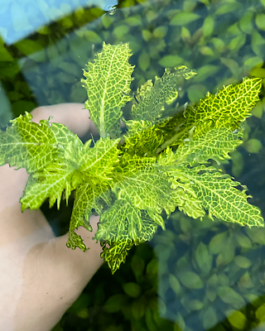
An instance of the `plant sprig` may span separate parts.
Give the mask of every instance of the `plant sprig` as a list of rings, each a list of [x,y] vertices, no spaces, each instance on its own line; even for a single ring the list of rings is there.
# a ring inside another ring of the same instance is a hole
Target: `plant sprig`
[[[91,140],[84,143],[63,124],[54,123],[50,125],[49,120],[41,120],[39,125],[31,121],[33,115],[26,113],[11,121],[13,125],[4,132],[0,131],[0,166],[7,163],[18,168],[25,168],[30,175],[23,194],[20,200],[22,213],[26,208],[38,209],[48,197],[50,208],[56,202],[59,210],[62,195],[67,203],[71,192],[75,191],[75,200],[71,217],[67,247],[74,249],[78,247],[84,251],[88,249],[79,235],[74,232],[80,225],[92,232],[89,218],[93,210],[101,217],[94,239],[101,242],[103,251],[101,255],[114,273],[126,259],[128,252],[132,246],[151,240],[159,225],[165,230],[165,224],[161,214],[164,210],[168,216],[177,208],[189,216],[201,219],[208,212],[210,217],[249,226],[265,226],[259,209],[247,202],[246,188],[209,164],[210,159],[220,161],[231,158],[229,154],[242,143],[243,123],[258,100],[261,87],[261,78],[244,78],[242,83],[225,87],[215,95],[208,94],[197,106],[186,108],[185,112],[170,118],[162,118],[166,103],[170,104],[178,98],[177,86],[179,79],[191,79],[196,73],[184,66],[166,70],[161,78],[156,77],[154,83],[150,80],[138,89],[133,100],[130,94],[131,75],[134,67],[129,64],[131,53],[128,44],[110,45],[103,44],[103,50],[96,57],[93,63],[89,63],[82,82],[87,91],[88,99],[85,104],[100,134],[100,138],[91,149]],[[132,103],[130,120],[126,121],[122,116],[122,107],[131,99]],[[125,123],[129,131],[122,138],[120,124],[121,118]]]

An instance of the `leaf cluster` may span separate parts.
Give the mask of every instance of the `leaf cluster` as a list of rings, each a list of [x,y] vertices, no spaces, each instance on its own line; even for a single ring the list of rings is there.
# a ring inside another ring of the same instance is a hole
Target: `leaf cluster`
[[[209,93],[196,107],[186,107],[185,111],[170,118],[162,117],[166,105],[175,101],[178,96],[178,84],[181,79],[191,79],[196,73],[184,66],[166,70],[162,78],[156,77],[153,83],[150,79],[132,96],[130,89],[133,67],[128,63],[131,53],[128,44],[108,45],[104,43],[102,52],[97,54],[93,63],[89,63],[84,73],[83,86],[87,89],[88,98],[85,105],[100,134],[100,138],[91,149],[92,139],[84,143],[64,125],[43,120],[38,124],[31,122],[32,114],[26,113],[11,121],[13,125],[4,132],[0,131],[0,166],[6,164],[26,169],[30,176],[20,201],[22,212],[27,208],[38,209],[47,198],[51,208],[56,201],[59,210],[62,196],[68,202],[69,197],[73,191],[75,199],[70,224],[67,248],[87,250],[83,240],[75,231],[80,225],[92,232],[89,218],[93,211],[101,217],[94,239],[101,242],[103,250],[101,255],[114,273],[125,260],[128,252],[132,246],[151,240],[159,225],[165,230],[163,212],[168,216],[177,208],[189,216],[201,219],[207,212],[211,219],[218,218],[228,222],[251,226],[263,226],[263,219],[258,208],[248,203],[247,199],[246,188],[226,174],[221,173],[218,169],[210,165],[209,160],[214,160],[218,163],[230,158],[229,154],[242,142],[243,123],[258,100],[261,87],[261,79],[253,78],[244,78],[241,84],[227,86],[214,95]],[[129,100],[131,104],[130,121],[123,118],[121,109]],[[123,136],[121,130],[121,119],[125,123],[128,130]]]

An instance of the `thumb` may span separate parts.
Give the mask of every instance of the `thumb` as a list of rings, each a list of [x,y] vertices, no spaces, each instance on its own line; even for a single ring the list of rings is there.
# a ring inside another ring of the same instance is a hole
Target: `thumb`
[[[83,227],[79,227],[76,231],[77,234],[81,236],[85,245],[89,249],[85,252],[78,248],[74,250],[71,249],[66,246],[66,243],[68,239],[68,233],[60,237],[54,238],[53,242],[55,253],[61,261],[63,259],[69,273],[77,274],[78,281],[81,287],[86,286],[87,283],[92,277],[103,263],[104,261],[100,256],[102,249],[99,241],[97,244],[96,240],[91,239],[94,237],[97,230],[97,226],[99,221],[99,216],[92,215],[90,218],[90,224],[92,227],[92,232],[88,231]]]
[[[31,248],[26,257],[23,264],[23,285],[20,293],[20,297],[16,306],[15,321],[16,326],[15,330],[38,330],[42,331],[50,329],[59,321],[65,312],[79,296],[86,285],[102,264],[103,260],[100,258],[101,248],[100,243],[96,243],[92,238],[97,230],[97,224],[100,217],[91,216],[90,221],[93,228],[92,233],[82,228],[78,229],[78,233],[82,236],[86,245],[91,248],[88,251],[84,252],[79,249],[73,250],[66,247],[67,235],[51,239],[45,242],[40,243]]]

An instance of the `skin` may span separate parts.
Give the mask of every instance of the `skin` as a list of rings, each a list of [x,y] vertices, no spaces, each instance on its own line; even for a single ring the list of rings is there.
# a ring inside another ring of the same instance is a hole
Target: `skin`
[[[22,214],[19,200],[23,193],[28,177],[26,170],[22,168],[17,170],[7,164],[0,167],[0,291],[1,295],[0,306],[0,321],[1,329],[7,331],[42,331],[51,330],[61,318],[65,312],[79,296],[87,284],[102,264],[103,260],[99,257],[102,249],[99,243],[92,239],[97,229],[98,216],[90,216],[90,222],[94,232],[89,232],[82,227],[75,231],[84,239],[86,246],[91,248],[85,253],[79,249],[73,250],[66,247],[68,234],[56,238],[42,211],[26,209]],[[60,104],[60,105],[40,107],[32,111],[33,117],[32,121],[38,123],[42,119],[48,119],[50,115],[54,117],[49,123],[55,122],[62,123],[80,137],[88,133],[97,134],[96,126],[89,118],[89,113],[82,104]]]

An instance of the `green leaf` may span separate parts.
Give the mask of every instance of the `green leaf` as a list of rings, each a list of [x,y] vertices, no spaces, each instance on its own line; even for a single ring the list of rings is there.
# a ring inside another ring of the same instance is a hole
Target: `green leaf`
[[[187,91],[189,100],[192,102],[196,102],[203,98],[205,95],[207,91],[205,87],[202,85],[198,84],[194,84],[194,85],[189,86]]]
[[[146,41],[148,41],[152,38],[152,34],[149,30],[145,30],[145,29],[141,31],[143,39]]]
[[[57,209],[59,210],[60,206],[61,196],[64,190],[65,190],[66,199],[67,203],[72,190],[71,185],[71,177],[75,169],[69,162],[62,162],[64,161],[54,164],[50,164],[45,167],[42,171],[38,171],[30,177],[28,181],[22,197],[20,200],[22,206],[21,211],[23,212],[26,208],[37,209],[42,205],[46,198],[49,198],[49,207],[51,208],[57,199]]]
[[[180,146],[174,156],[175,160],[179,163],[186,162],[193,166],[196,163],[206,163],[210,159],[216,160],[218,162],[222,160],[229,159],[231,158],[229,154],[232,151],[239,145],[242,143],[243,134],[242,130],[233,133],[232,131],[226,128],[222,128],[220,129],[214,129],[206,133],[206,134],[195,140],[192,140]]]
[[[114,167],[118,165],[119,160],[118,156],[119,152],[117,145],[120,139],[111,139],[108,137],[104,139],[100,138],[96,143],[94,147],[90,148],[91,139],[86,143],[83,148],[79,163],[80,167],[79,169],[89,181],[93,182],[93,180],[96,185],[98,182],[109,181],[113,180],[113,175]]]
[[[259,57],[263,58],[263,56],[265,48],[265,40],[259,32],[255,29],[252,30],[251,39],[251,46],[254,53]]]
[[[226,239],[228,234],[227,232],[223,232],[215,235],[211,240],[209,244],[209,251],[213,254],[218,254],[223,248],[226,242]]]
[[[179,311],[176,316],[176,323],[174,325],[174,331],[181,331],[185,329],[186,328],[184,319],[180,313]]]
[[[123,149],[128,153],[132,155],[143,156],[154,156],[158,147],[164,142],[164,138],[162,132],[153,125],[151,121],[135,120],[124,121],[129,130],[125,136],[124,135],[125,141],[125,147],[121,149]]]
[[[166,34],[168,29],[167,26],[160,26],[156,28],[155,28],[153,32],[153,36],[156,38],[161,38],[161,39],[165,37]]]
[[[239,28],[239,23],[237,22],[235,23],[230,25],[227,30],[227,34],[234,37],[241,35],[242,33]]]
[[[58,75],[61,82],[62,81],[64,83],[75,83],[76,81],[76,77],[73,75],[63,72],[62,72]]]
[[[131,116],[133,120],[141,120],[153,122],[162,115],[165,108],[165,104],[170,104],[175,101],[178,95],[177,89],[177,85],[181,77],[182,78],[189,79],[193,77],[196,73],[184,66],[176,67],[172,70],[166,69],[165,72],[161,78],[156,77],[154,85],[150,79],[143,85],[138,89],[132,104],[131,112]],[[152,109],[152,112],[149,110]]]
[[[139,67],[144,71],[146,71],[150,65],[150,59],[149,54],[144,51],[143,50],[139,56],[138,61],[138,63]]]
[[[96,56],[94,63],[88,63],[88,71],[84,71],[84,75],[86,78],[82,80],[82,82],[87,90],[88,98],[84,106],[89,110],[91,119],[95,124],[102,138],[106,137],[120,120],[122,113],[120,109],[131,99],[127,94],[130,92],[131,74],[133,70],[133,67],[129,65],[128,60],[131,55],[128,43],[115,46],[103,44],[103,51]]]
[[[114,37],[118,40],[120,40],[125,36],[123,35],[127,35],[129,33],[129,29],[130,29],[128,25],[118,25],[120,26],[116,26],[113,30],[112,33]]]
[[[147,265],[146,269],[146,273],[149,278],[156,277],[157,277],[158,271],[158,262],[157,258],[153,258]]]
[[[257,15],[255,21],[256,24],[260,30],[265,30],[265,14],[260,13],[258,14]]]
[[[81,84],[81,82],[76,82],[78,83],[73,84],[71,89],[70,100],[72,102],[85,102],[86,98],[86,92],[83,88]]]
[[[79,76],[80,71],[81,71],[77,65],[77,64],[70,62],[63,61],[58,64],[58,67],[66,72],[75,76]]]
[[[181,293],[181,286],[177,278],[172,274],[170,274],[169,277],[169,283],[174,292],[178,295]]]
[[[129,283],[122,284],[124,285],[122,286],[125,293],[131,297],[136,298],[140,295],[141,291],[141,287],[137,284],[133,282],[129,282]]]
[[[208,37],[212,35],[214,28],[214,18],[211,16],[207,16],[204,21],[203,24],[202,28],[203,30],[203,35],[204,37]]]
[[[236,256],[234,260],[237,265],[241,268],[246,269],[250,267],[252,263],[251,262],[249,259],[244,256],[238,256],[240,255]]]
[[[265,304],[263,304],[259,306],[255,313],[257,319],[260,321],[264,322],[265,310]]]
[[[141,213],[140,209],[133,206],[129,202],[121,200],[116,200],[114,204],[106,211],[101,215],[100,221],[98,224],[98,230],[95,236],[96,240],[102,240],[111,242],[116,243],[122,242],[126,243],[130,243],[133,241],[138,243],[150,240],[152,239],[153,235],[157,228],[157,224],[145,213]]]
[[[200,301],[196,299],[192,300],[190,300],[187,304],[187,308],[193,311],[197,311],[202,309],[204,305],[203,302]]]
[[[36,104],[35,102],[24,100],[19,100],[12,103],[12,110],[14,115],[17,116],[24,112],[30,112],[34,109],[35,109],[37,105]]]
[[[101,37],[98,34],[91,30],[86,30],[85,32],[84,30],[84,35],[87,40],[94,43],[101,43],[102,41]]]
[[[256,68],[258,67],[252,69],[250,75],[251,73],[251,76],[263,78],[265,78],[265,69],[261,68]]]
[[[142,19],[141,15],[139,15],[135,16],[137,15],[129,17],[126,19],[125,20],[125,21],[128,25],[133,26],[137,26],[142,25]]]
[[[245,248],[250,249],[252,246],[252,244],[249,238],[241,232],[237,232],[239,233],[236,233],[236,240],[239,245],[243,248]],[[261,232],[261,229],[260,230]]]
[[[244,121],[247,117],[251,116],[251,110],[259,99],[259,95],[261,88],[261,79],[257,78],[244,78],[242,83],[237,85],[230,85],[224,88],[215,95],[208,93],[206,98],[201,101],[198,107],[188,108],[184,114],[187,119],[188,128],[189,127],[197,126],[192,136],[202,135],[214,127],[217,128],[225,127],[233,130],[238,128],[239,124]]]
[[[160,59],[158,63],[162,66],[165,67],[174,67],[182,63],[183,63],[183,58],[182,58],[177,55],[166,55]]]
[[[212,307],[211,306],[207,308],[206,311],[203,312],[202,319],[203,325],[206,330],[207,330],[215,326],[218,322],[217,313],[216,315],[216,310]]]
[[[19,71],[20,73],[20,67],[17,63],[16,61],[10,62],[1,62],[0,60],[0,78],[5,77],[11,77],[15,76]]]
[[[239,279],[238,284],[240,287],[245,288],[253,288],[254,286],[254,284],[249,273],[250,272],[245,272],[247,273],[244,273],[242,277]]]
[[[200,277],[196,273],[189,271],[181,272],[181,270],[178,274],[178,277],[183,285],[189,289],[199,289],[203,287],[203,283]]]
[[[135,319],[138,320],[144,316],[145,315],[146,305],[145,301],[143,297],[141,297],[138,299],[133,301],[131,308],[132,314]]]
[[[12,126],[7,128],[5,132],[0,132],[0,165],[7,163],[11,166],[16,166],[18,169],[24,167],[29,174],[42,169],[55,160],[59,153],[63,156],[64,151],[71,140],[75,140],[75,143],[81,148],[82,144],[81,140],[76,140],[75,136],[68,128],[61,124],[57,123],[53,123],[50,125],[49,121],[52,117],[47,120],[41,120],[39,124],[32,122],[31,123],[32,115],[26,112],[24,116],[21,115],[13,120],[11,120]]]
[[[32,53],[34,53],[42,50],[43,48],[43,47],[39,42],[29,39],[23,39],[23,40],[18,42],[15,44],[14,44],[16,48],[20,50],[23,54],[27,56],[28,55]]]
[[[111,313],[118,312],[122,307],[123,309],[124,303],[125,305],[128,300],[128,296],[124,294],[117,294],[110,297],[109,297],[104,306],[104,310],[109,313]]]
[[[204,243],[200,242],[195,252],[195,258],[200,270],[203,274],[208,274],[210,271],[212,267],[213,258],[211,254],[209,252],[207,247]]]
[[[263,147],[260,141],[254,138],[250,139],[245,143],[245,149],[250,153],[259,153],[259,152],[262,148]]]
[[[219,273],[218,276],[218,284],[225,286],[228,286],[230,283],[230,281],[228,277],[225,273]]]
[[[226,49],[226,45],[222,39],[216,38],[211,38],[211,42],[212,42],[216,50],[221,53]]]
[[[244,32],[248,34],[252,34],[251,33],[253,29],[252,21],[254,12],[249,11],[247,12],[246,12],[244,16],[240,19],[239,23],[240,29]]]
[[[108,243],[104,242],[102,246],[103,247],[103,251],[100,256],[104,259],[105,262],[107,262],[110,269],[113,275],[120,267],[121,263],[125,263],[126,257],[128,253],[128,251],[132,248],[134,244],[133,243],[121,242],[107,244],[110,246],[108,247],[105,245]]]
[[[102,23],[105,29],[108,29],[109,27],[113,22],[113,18],[111,17],[106,13],[107,14],[102,15]]]
[[[223,243],[223,247],[221,251],[219,253],[216,259],[216,266],[218,267],[222,265],[223,266],[228,264],[234,259],[235,255],[235,246],[233,238],[230,236],[226,238],[226,239]],[[229,283],[229,281],[228,280],[228,284],[222,284],[224,285],[228,285]]]
[[[87,249],[84,243],[82,238],[73,231],[81,225],[89,231],[93,230],[89,222],[89,218],[91,214],[91,210],[93,203],[90,199],[91,196],[93,196],[95,201],[95,193],[88,184],[83,184],[78,187],[76,191],[76,196],[72,213],[71,218],[68,236],[68,240],[66,244],[67,247],[74,249],[78,247],[85,252]]]
[[[114,189],[118,199],[129,201],[137,208],[149,210],[151,212],[160,214],[163,209],[169,214],[174,211],[176,206],[179,201],[179,193],[175,190],[170,189],[168,180],[165,176],[154,168],[141,171],[124,172],[121,180],[115,185]],[[160,225],[164,227],[162,220]]]
[[[228,46],[229,49],[234,53],[238,52],[243,45],[245,44],[246,40],[246,35],[239,34],[241,35],[237,36],[231,40],[231,41]]]
[[[181,191],[180,196],[179,198],[181,202],[178,205],[178,209],[186,214],[190,217],[194,218],[198,218],[203,219],[201,218],[205,215],[205,211],[202,206],[201,201],[200,201],[195,197],[194,196],[194,192],[186,185],[184,186],[183,187],[183,191]]]
[[[247,198],[250,197],[245,194],[245,190],[241,191],[234,188],[241,184],[231,180],[230,175],[223,175],[214,168],[199,166],[191,169],[186,167],[178,170],[183,176],[187,178],[187,182],[191,183],[196,196],[201,200],[204,208],[209,211],[209,216],[212,220],[216,217],[227,222],[238,223],[242,225],[255,226],[265,226],[258,207],[251,205],[247,202]]]
[[[228,67],[232,74],[236,77],[238,77],[240,73],[240,69],[238,64],[235,60],[227,58],[222,58],[220,59],[223,64]]]
[[[247,320],[245,316],[242,312],[238,311],[230,310],[228,311],[226,311],[227,318],[229,322],[233,327],[237,329],[242,330],[244,329],[247,322]]]
[[[221,286],[217,288],[217,293],[219,297],[220,297],[222,301],[228,304],[231,304],[234,308],[239,309],[240,309],[245,306],[245,302],[241,295],[236,292],[231,288],[226,286]]]
[[[207,46],[202,46],[201,48],[200,46],[200,51],[203,55],[208,56],[213,56],[214,54],[213,50],[211,50],[213,49]]]
[[[265,243],[265,227],[264,229],[254,228],[246,228],[245,230],[247,234],[254,243],[258,243],[260,245],[264,245]]]
[[[149,331],[159,331],[158,327],[156,325],[153,317],[152,310],[149,308],[146,309],[145,318],[145,322]]]
[[[180,13],[179,13],[172,18],[170,22],[170,25],[180,26],[188,24],[200,18],[200,15],[194,13],[190,13],[182,12]]]
[[[233,12],[241,8],[241,4],[236,1],[230,1],[227,3],[225,3],[220,6],[215,13],[215,15],[222,15]]]
[[[143,258],[136,254],[133,255],[131,262],[131,267],[137,281],[138,282],[139,282],[143,274],[145,267],[145,262]]]
[[[89,222],[89,218],[91,214],[91,209],[94,208],[97,213],[101,214],[102,210],[105,205],[110,206],[112,201],[111,197],[108,190],[108,186],[105,182],[100,183],[95,187],[91,185],[93,183],[82,183],[81,175],[80,173],[72,180],[73,184],[72,183],[73,187],[77,187],[75,194],[75,198],[74,207],[72,212],[69,230],[68,236],[68,240],[66,246],[74,250],[77,246],[78,247],[85,252],[87,249],[81,237],[75,233],[75,229],[81,226],[85,227],[88,231],[92,231],[92,228]]]
[[[91,227],[89,223],[89,218],[91,214],[91,209],[94,208],[99,215],[101,213],[105,204],[110,206],[111,200],[109,191],[110,187],[110,183],[115,166],[118,162],[117,140],[111,140],[108,138],[103,139],[99,139],[92,150],[90,147],[91,140],[85,144],[78,160],[78,166],[74,175],[72,178],[72,185],[73,189],[77,188],[75,196],[75,201],[70,223],[70,227],[68,237],[67,247],[74,249],[78,247],[84,251],[86,251],[86,247],[83,242],[82,238],[73,231],[81,225],[90,231]]]
[[[208,78],[213,76],[220,70],[220,66],[210,65],[211,64],[200,67],[197,71],[197,75],[194,79],[194,82],[202,82]]]
[[[191,37],[190,31],[185,27],[183,25],[181,28],[181,37],[184,42],[190,39]]]
[[[11,55],[8,51],[4,46],[0,45],[0,61],[14,61],[13,57]]]

